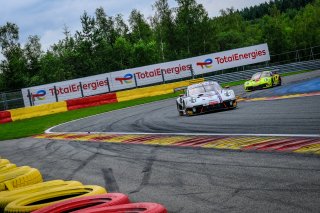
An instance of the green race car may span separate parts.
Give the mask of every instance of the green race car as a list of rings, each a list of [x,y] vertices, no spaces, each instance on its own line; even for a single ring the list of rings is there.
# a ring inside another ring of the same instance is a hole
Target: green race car
[[[281,84],[281,79],[280,75],[275,72],[271,71],[262,71],[264,72],[259,72],[254,74],[251,78],[250,80],[246,81],[244,85],[244,89],[247,91],[252,91],[257,89],[261,89],[268,88],[275,86],[280,86]]]

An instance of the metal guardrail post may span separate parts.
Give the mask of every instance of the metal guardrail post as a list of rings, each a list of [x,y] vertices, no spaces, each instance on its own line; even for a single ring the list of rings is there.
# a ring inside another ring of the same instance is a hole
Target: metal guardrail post
[[[81,96],[84,97],[84,91],[83,93],[82,83],[80,81],[79,83],[81,94]]]
[[[191,70],[190,68],[191,74],[191,78],[194,79],[195,78],[194,71],[192,65],[193,64],[190,64]]]
[[[108,76],[106,79],[107,80],[108,92],[111,92],[110,84]]]
[[[163,82],[165,84],[164,71],[164,69],[161,69],[161,73]]]
[[[136,76],[135,72],[134,75],[134,79],[136,87],[137,89],[138,86]]]
[[[6,93],[1,93],[2,97],[4,110],[7,110],[8,109],[8,105],[6,95]]]
[[[30,89],[28,89],[28,95],[30,106],[33,106],[32,95],[30,91]]]
[[[58,102],[58,96],[56,88],[56,86],[54,86],[54,89],[56,102]]]

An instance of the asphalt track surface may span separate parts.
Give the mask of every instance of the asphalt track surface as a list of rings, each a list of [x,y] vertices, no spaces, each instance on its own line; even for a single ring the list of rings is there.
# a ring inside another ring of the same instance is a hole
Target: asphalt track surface
[[[240,102],[237,109],[204,114],[196,116],[179,116],[176,109],[175,99],[170,99],[162,101],[102,114],[62,125],[52,129],[53,132],[103,132],[156,133],[212,133],[235,134],[320,134],[320,96],[314,96],[312,97],[307,97],[269,101],[244,102]],[[277,91],[281,94],[290,94],[290,89],[296,84],[300,84],[300,90],[296,91],[301,93],[306,92],[313,92],[308,89],[315,85],[315,91],[320,90],[320,71],[309,73],[305,73],[300,75],[285,77],[283,79],[283,86],[265,90],[256,91],[249,93],[244,92],[242,86],[235,87],[236,94],[250,98],[274,96]],[[318,81],[313,82],[314,79]]]
[[[181,213],[190,212],[319,212],[320,206],[320,158],[316,155],[287,154],[283,153],[247,152],[195,148],[150,146],[149,145],[98,143],[79,141],[68,141],[28,138],[18,140],[0,141],[0,156],[6,158],[20,166],[28,165],[39,169],[43,175],[45,180],[62,179],[67,180],[71,179],[80,181],[85,184],[94,184],[106,187],[109,192],[121,192],[127,194],[133,202],[142,202],[147,201],[161,203],[171,212]],[[191,123],[209,119],[216,122],[221,122],[215,117],[235,115],[246,112],[256,114],[251,105],[258,106],[264,109],[273,108],[278,115],[289,120],[281,125],[289,125],[293,121],[301,125],[293,124],[289,127],[283,128],[278,132],[309,133],[305,126],[311,123],[308,127],[313,129],[310,133],[316,133],[320,108],[314,108],[310,105],[319,105],[319,97],[315,96],[275,101],[247,102],[239,103],[239,109],[190,117],[178,117],[174,107],[174,102],[170,100],[92,117],[55,128],[54,131],[76,131],[99,130],[110,131],[110,129],[122,128],[121,131],[130,131],[129,127],[133,127],[135,131],[141,131],[142,115],[155,119],[151,124],[157,124],[157,119],[170,118],[174,120],[182,119]],[[311,76],[320,71],[303,75],[306,81]],[[290,107],[283,111],[278,108],[289,103]],[[151,117],[153,112],[162,112],[161,116]],[[252,96],[264,91],[250,92]],[[280,126],[267,119],[267,123]],[[282,112],[291,115],[281,116]],[[128,124],[131,118],[135,123]],[[297,113],[301,109],[305,113]],[[269,128],[261,128],[267,132]],[[297,131],[290,131],[293,127]],[[149,107],[154,108],[148,112]],[[162,127],[167,130],[171,128]],[[313,112],[313,116],[308,115]],[[126,122],[121,121],[126,118]]]

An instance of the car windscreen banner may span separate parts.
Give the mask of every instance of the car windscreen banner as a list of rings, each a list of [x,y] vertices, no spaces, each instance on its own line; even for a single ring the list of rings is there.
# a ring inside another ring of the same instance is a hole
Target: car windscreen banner
[[[236,49],[215,53],[179,60],[151,65],[129,69],[81,78],[22,89],[23,99],[26,106],[36,105],[82,97],[110,92],[127,89],[159,83],[164,83],[167,81],[185,78],[226,69],[236,67],[257,63],[268,61],[270,60],[269,50],[266,43],[253,46]]]

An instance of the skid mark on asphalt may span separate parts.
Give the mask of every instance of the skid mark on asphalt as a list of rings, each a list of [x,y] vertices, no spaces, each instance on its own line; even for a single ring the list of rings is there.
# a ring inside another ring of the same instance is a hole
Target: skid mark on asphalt
[[[320,154],[320,137],[293,137],[263,136],[218,136],[214,135],[210,136],[177,136],[150,134],[146,135],[142,134],[141,135],[113,134],[104,133],[94,134],[75,134],[70,133],[66,134],[56,133],[50,133],[34,136],[34,138],[43,139],[63,140],[74,141],[102,142],[113,143],[137,144],[169,146],[184,147],[197,147],[219,149],[240,150],[257,151],[280,152],[290,152],[312,154]]]
[[[102,169],[103,175],[104,175],[105,183],[106,186],[104,187],[108,189],[108,192],[120,192],[120,190],[116,180],[113,174],[113,172],[112,168],[107,168],[109,169]]]

